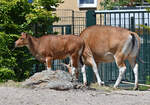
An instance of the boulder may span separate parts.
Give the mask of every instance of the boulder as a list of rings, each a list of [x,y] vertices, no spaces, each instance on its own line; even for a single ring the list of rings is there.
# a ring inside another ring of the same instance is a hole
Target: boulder
[[[75,78],[76,77],[71,76],[69,73],[62,70],[58,70],[54,71],[50,70],[44,70],[44,71],[36,73],[28,79],[23,82],[23,86],[25,86],[33,88],[46,88],[58,90],[63,90],[76,89],[81,87],[81,84],[76,81]]]

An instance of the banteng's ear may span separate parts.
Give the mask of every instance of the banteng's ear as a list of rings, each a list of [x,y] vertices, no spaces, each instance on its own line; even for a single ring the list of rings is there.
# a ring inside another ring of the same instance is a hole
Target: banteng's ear
[[[28,35],[26,34],[28,33],[22,32],[21,35],[22,37],[27,38]]]

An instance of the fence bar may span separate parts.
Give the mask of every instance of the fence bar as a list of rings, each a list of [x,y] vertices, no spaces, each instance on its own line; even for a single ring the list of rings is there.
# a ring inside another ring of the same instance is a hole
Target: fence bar
[[[72,34],[74,34],[74,21],[75,23],[74,19],[75,15],[74,16],[74,11],[72,11]]]

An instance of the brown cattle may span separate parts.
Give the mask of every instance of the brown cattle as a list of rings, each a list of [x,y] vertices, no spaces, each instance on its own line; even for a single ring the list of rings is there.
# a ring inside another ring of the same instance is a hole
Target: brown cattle
[[[48,70],[52,69],[51,68],[51,61],[57,59],[63,59],[67,57],[68,55],[71,59],[71,64],[73,72],[74,74],[78,66],[79,60],[81,56],[84,49],[85,45],[84,41],[80,37],[73,35],[45,35],[41,37],[37,38],[32,36],[25,33],[22,33],[20,38],[15,42],[15,46],[18,47],[26,46],[30,51],[32,54],[34,56],[40,61],[46,64]]]
[[[133,70],[135,77],[135,85],[134,89],[137,89],[138,87],[138,65],[136,62],[136,58],[138,54],[140,46],[140,40],[139,36],[135,33],[123,28],[110,26],[102,26],[94,25],[96,26],[91,26],[87,28],[81,32],[80,37],[84,39],[86,46],[83,55],[85,64],[92,66],[97,78],[99,85],[103,84],[98,74],[97,68],[97,64],[99,63],[106,62],[111,62],[115,61],[119,69],[119,75],[116,82],[114,86],[116,89],[120,83],[124,73],[126,69],[125,60],[128,60]],[[85,65],[84,65],[82,69],[83,75],[84,84],[86,84],[87,80],[86,81]],[[94,61],[95,59],[95,63]]]

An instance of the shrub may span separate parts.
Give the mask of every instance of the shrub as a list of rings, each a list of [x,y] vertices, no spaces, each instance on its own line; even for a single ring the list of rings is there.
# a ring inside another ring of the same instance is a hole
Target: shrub
[[[30,3],[29,4],[28,0],[0,0],[0,69],[1,67],[0,76],[0,80],[2,75],[4,80],[11,79],[10,77],[15,75],[17,81],[21,81],[29,77],[30,71],[32,71],[32,65],[35,64],[39,64],[38,60],[34,60],[32,56],[29,52],[27,48],[16,48],[14,51],[14,43],[18,38],[19,37],[21,32],[26,32],[31,34],[35,36],[39,36],[44,34],[48,31],[50,26],[59,19],[52,11],[51,7],[55,6],[56,8],[61,2],[62,4],[61,0],[31,0],[34,2]],[[5,68],[9,68],[15,72],[9,71],[7,70],[10,70]]]
[[[147,76],[146,79],[146,84],[150,85],[150,76]]]
[[[15,76],[15,75],[14,71],[7,68],[0,68],[0,82],[6,82],[8,80],[14,80]]]

